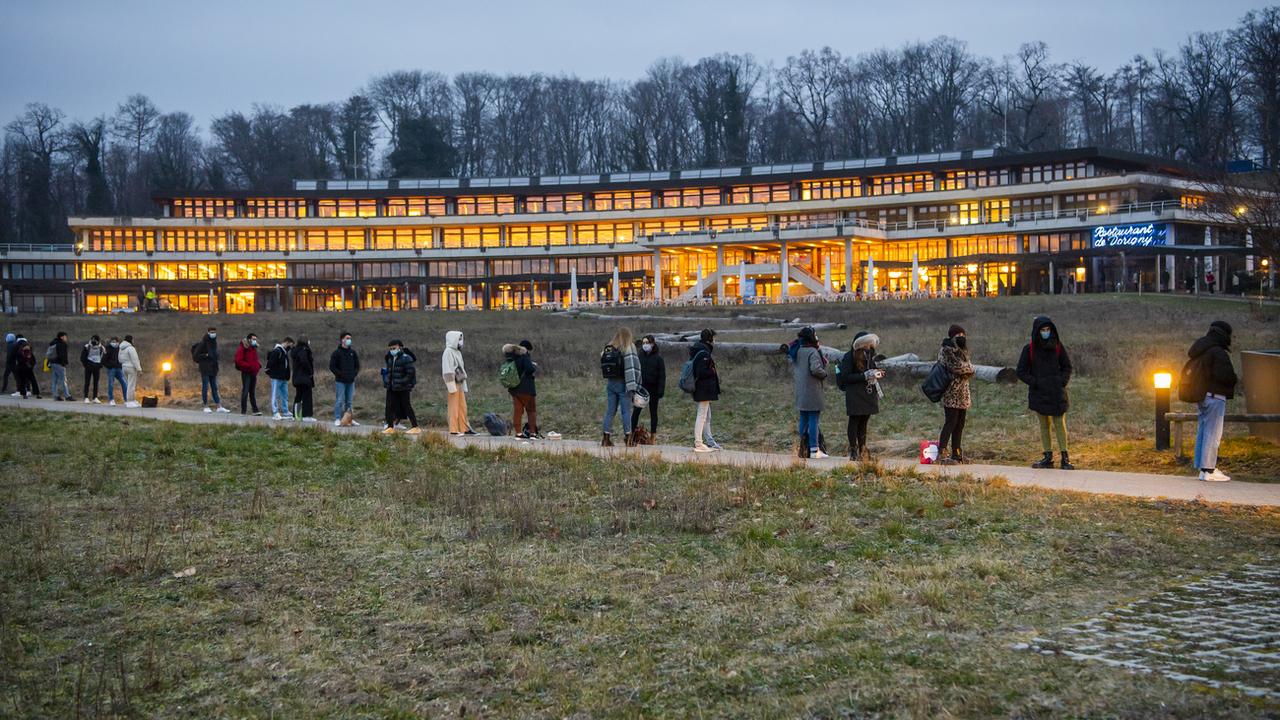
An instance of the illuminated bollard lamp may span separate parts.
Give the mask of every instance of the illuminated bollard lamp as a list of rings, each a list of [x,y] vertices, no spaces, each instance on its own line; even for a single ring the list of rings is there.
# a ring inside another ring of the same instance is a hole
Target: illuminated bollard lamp
[[[1166,450],[1170,448],[1170,423],[1166,416],[1170,410],[1170,400],[1172,380],[1172,375],[1168,372],[1158,372],[1153,374],[1153,383],[1155,391],[1155,450]]]
[[[164,361],[161,367],[163,379],[163,392],[166,397],[170,397],[172,394],[171,390],[170,375],[172,371],[172,363],[169,361]]]

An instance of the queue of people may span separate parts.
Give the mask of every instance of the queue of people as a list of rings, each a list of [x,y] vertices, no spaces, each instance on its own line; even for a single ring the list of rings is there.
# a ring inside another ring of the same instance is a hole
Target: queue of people
[[[828,378],[844,396],[848,456],[851,461],[872,460],[867,438],[871,416],[879,414],[886,372],[878,366],[880,337],[865,330],[857,333],[848,349],[832,362],[812,327],[803,327],[787,348],[797,415],[797,448],[801,458],[829,458],[820,423]],[[647,334],[637,342],[630,328],[620,326],[599,356],[606,401],[600,445],[613,446],[614,415],[620,416],[624,446],[657,443],[660,403],[666,394],[667,369],[656,338]],[[1053,445],[1056,439],[1059,469],[1072,470],[1066,420],[1073,366],[1056,324],[1046,315],[1033,319],[1029,341],[1023,346],[1016,369],[1017,378],[1027,386],[1027,407],[1037,419],[1043,455],[1030,466],[1041,470],[1055,467]],[[1237,378],[1230,356],[1232,327],[1218,320],[1191,347],[1180,380],[1180,397],[1197,405],[1199,416],[1194,462],[1201,481],[1225,481],[1231,479],[1216,466],[1227,400],[1233,399]],[[260,415],[256,394],[257,376],[264,369],[270,381],[272,420],[314,422],[312,393],[315,383],[314,356],[307,336],[281,338],[261,362],[258,335],[250,333],[237,343],[233,364],[241,376],[240,414]],[[975,373],[965,328],[952,324],[939,348],[935,369],[945,379],[936,398],[943,410],[936,462],[950,465],[970,462],[962,448],[967,413],[972,403],[970,383]],[[107,404],[116,405],[114,386],[119,383],[124,407],[139,407],[135,389],[143,368],[131,334],[102,341],[95,335],[81,347],[80,360],[84,370],[83,403],[99,403],[100,374],[105,370]],[[688,348],[688,359],[681,368],[678,386],[696,405],[692,447],[695,452],[708,453],[723,449],[711,433],[711,408],[723,391],[715,358],[716,331],[705,328]],[[542,438],[537,411],[536,364],[530,340],[505,345],[498,378],[512,399],[511,433],[523,439]],[[417,383],[416,356],[400,339],[389,341],[380,374],[386,394],[383,432],[421,433],[410,395]],[[441,357],[441,378],[446,388],[449,432],[453,435],[475,435],[468,417],[467,396],[470,390],[464,357],[464,337],[461,331],[448,331]],[[359,426],[353,415],[354,389],[362,365],[351,334],[343,330],[328,359],[335,386],[334,426]],[[201,377],[202,410],[207,413],[229,413],[220,400],[218,330],[211,325],[190,350]],[[8,333],[2,393],[12,377],[17,384],[13,397],[43,397],[36,374],[37,354],[26,337]],[[57,402],[73,400],[66,374],[70,355],[68,334],[59,331],[46,347],[44,358]],[[648,431],[639,422],[647,407]]]

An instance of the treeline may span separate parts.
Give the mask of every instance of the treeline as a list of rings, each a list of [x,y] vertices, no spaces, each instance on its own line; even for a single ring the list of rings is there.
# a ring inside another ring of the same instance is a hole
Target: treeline
[[[284,109],[263,105],[213,118],[205,134],[191,114],[164,111],[143,95],[129,96],[109,114],[71,122],[57,109],[35,102],[7,126],[0,156],[0,243],[65,241],[65,215],[144,215],[154,212],[150,197],[155,190],[288,189],[293,178],[550,175],[851,158],[991,146],[1023,151],[1095,144],[1217,166],[1233,158],[1252,157],[1275,169],[1280,161],[1280,6],[1249,13],[1230,31],[1193,33],[1177,49],[1140,56],[1109,73],[1087,64],[1055,62],[1046,43],[1025,44],[1014,55],[998,60],[976,56],[960,41],[947,37],[849,57],[831,48],[800,53],[776,67],[763,65],[749,55],[715,55],[690,64],[677,58],[659,60],[635,83],[547,76],[403,71],[378,76],[343,101]]]

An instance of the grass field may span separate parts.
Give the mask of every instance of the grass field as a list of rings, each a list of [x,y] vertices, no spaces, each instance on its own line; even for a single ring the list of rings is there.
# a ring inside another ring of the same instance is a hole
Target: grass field
[[[17,410],[0,414],[0,548],[0,717],[987,717],[991,716],[1266,717],[1280,708],[1239,694],[1011,649],[1013,644],[1193,578],[1257,561],[1272,562],[1280,540],[1280,517],[1272,512],[1027,491],[958,479],[884,473],[874,466],[828,474],[799,470],[769,472],[453,449],[436,440],[184,425]]]
[[[819,333],[824,343],[844,348],[859,328],[878,333],[885,355],[912,352],[932,360],[951,322],[966,327],[976,363],[1015,365],[1035,314],[1048,313],[1056,320],[1076,367],[1069,418],[1073,461],[1080,467],[1187,473],[1169,454],[1152,451],[1152,371],[1180,369],[1187,348],[1215,318],[1228,320],[1236,329],[1234,350],[1280,347],[1280,307],[1254,314],[1246,303],[1177,296],[1093,295],[772,306],[752,306],[751,314],[847,323],[848,330]],[[366,369],[358,382],[356,401],[359,417],[378,423],[384,399],[377,374],[388,338],[401,337],[418,354],[421,381],[413,396],[423,424],[445,427],[444,390],[437,368],[445,330],[463,329],[472,390],[470,401],[473,424],[488,410],[510,417],[510,399],[496,380],[502,344],[528,338],[535,343],[541,425],[572,437],[597,438],[605,402],[596,357],[619,323],[525,311],[302,314],[298,313],[216,317],[171,315],[18,319],[15,326],[42,346],[61,328],[80,344],[88,335],[133,334],[149,372],[142,378],[146,391],[159,392],[159,362],[173,359],[176,404],[198,407],[200,382],[188,351],[210,321],[219,326],[224,355],[222,382],[225,405],[238,407],[239,379],[229,361],[236,341],[251,330],[262,336],[264,356],[274,337],[310,335],[319,366],[325,366],[340,330],[352,331]],[[795,425],[790,371],[784,359],[723,352],[718,360],[725,392],[713,413],[717,439],[731,448],[790,451]],[[1026,387],[974,383],[974,403],[966,431],[965,452],[981,461],[1023,464],[1039,458],[1038,428],[1026,407]],[[871,421],[871,448],[884,455],[912,457],[921,439],[936,438],[942,412],[918,391],[918,378],[889,378],[882,413]],[[1280,477],[1280,447],[1244,437],[1244,427],[1229,425],[1221,465],[1238,479],[1265,481]],[[674,386],[684,354],[667,352],[669,384],[658,438],[664,442],[691,443],[694,407]],[[836,453],[845,451],[843,397],[831,386],[821,424]],[[788,342],[795,331],[735,333],[728,328],[761,328],[761,324],[717,323],[723,340]],[[327,371],[317,372],[317,415],[331,418],[332,382]],[[631,324],[636,333],[700,329],[687,321],[637,321]],[[668,310],[673,315],[729,316],[742,311],[733,307]],[[71,369],[73,392],[80,393],[78,362]],[[266,377],[259,381],[259,397],[267,405]],[[614,313],[654,312],[619,309]]]

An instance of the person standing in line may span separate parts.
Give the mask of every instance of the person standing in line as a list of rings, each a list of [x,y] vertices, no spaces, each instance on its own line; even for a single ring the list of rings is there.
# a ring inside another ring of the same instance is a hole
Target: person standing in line
[[[692,375],[695,381],[692,398],[697,404],[694,432],[694,451],[706,453],[722,449],[712,436],[711,429],[711,403],[718,400],[721,390],[717,367],[713,357],[715,331],[708,328],[701,331],[699,340],[690,346],[689,355],[692,362]]]
[[[221,403],[217,379],[219,368],[219,360],[216,328],[210,326],[203,337],[192,349],[192,357],[197,362],[201,378],[201,392],[203,411],[207,413],[215,411],[222,413],[230,413]],[[209,403],[210,395],[215,407],[211,407]]]
[[[462,352],[464,341],[463,332],[454,330],[446,332],[444,349],[442,353],[442,377],[446,387],[449,431],[451,435],[476,435],[469,422],[467,415],[467,394],[469,390],[464,360]]]
[[[353,342],[352,336],[349,332],[341,331],[338,345],[330,355],[329,368],[334,377],[335,387],[334,426],[341,426],[343,418],[347,413],[353,414],[353,403],[355,382],[360,370],[359,354],[352,348]],[[353,418],[350,424],[360,426]]]
[[[50,342],[46,355],[52,372],[52,380],[54,397],[56,401],[69,401],[73,400],[66,377],[66,370],[69,360],[68,335],[64,332],[58,332],[54,339]]]
[[[396,339],[388,342],[388,350],[384,360],[385,367],[384,382],[386,388],[385,423],[383,434],[395,434],[396,426],[400,420],[408,420],[410,427],[406,430],[406,434],[417,435],[421,433],[411,402],[410,394],[416,383],[415,355],[405,347],[402,341]]]
[[[272,350],[267,354],[266,373],[270,380],[271,386],[271,406],[273,413],[273,420],[292,420],[288,396],[288,390],[291,371],[290,353],[293,343],[292,337],[285,337],[282,342],[277,342]]]
[[[820,460],[829,457],[820,447],[820,415],[824,407],[824,382],[827,376],[827,362],[821,351],[819,341],[813,328],[806,326],[798,332],[799,347],[792,362],[795,402],[798,415],[798,433],[801,451],[808,449],[806,457]]]
[[[1225,482],[1231,479],[1217,467],[1227,401],[1233,399],[1238,379],[1230,355],[1233,330],[1230,324],[1221,320],[1212,322],[1206,335],[1196,340],[1188,350],[1189,362],[1196,362],[1195,373],[1198,383],[1195,393],[1203,398],[1197,403],[1198,419],[1194,455],[1194,467],[1199,470],[1198,480],[1210,482]]]
[[[940,435],[938,450],[939,463],[948,465],[968,463],[962,451],[962,438],[968,408],[971,406],[970,379],[974,373],[970,358],[965,330],[961,326],[953,324],[948,331],[948,337],[943,340],[937,360],[951,373],[952,380],[943,394],[944,423]],[[951,449],[950,457],[945,454],[949,441]]]
[[[656,340],[651,334],[642,337],[639,357],[641,372],[641,384],[649,395],[648,410],[650,423],[649,444],[657,444],[656,432],[658,425],[658,410],[659,402],[665,393],[666,375],[665,363]],[[632,429],[638,428],[642,409],[637,407],[632,412]]]
[[[314,358],[309,342],[309,338],[305,335],[300,335],[291,353],[292,383],[295,389],[295,405],[298,409],[296,416],[300,417],[302,422],[316,422],[313,412]]]
[[[234,366],[240,373],[242,384],[240,399],[241,414],[246,415],[251,408],[253,416],[261,416],[256,400],[256,382],[257,376],[261,369],[261,362],[258,354],[259,340],[256,334],[251,333],[238,343],[234,359]]]
[[[14,374],[14,362],[16,358],[14,351],[16,344],[17,336],[13,333],[7,333],[5,337],[5,363],[2,387],[0,387],[0,393],[7,393],[10,379]],[[21,394],[15,392],[14,396]],[[16,375],[15,377],[15,386],[16,384]]]
[[[1028,408],[1038,416],[1043,457],[1031,466],[1037,469],[1050,469],[1054,467],[1050,428],[1056,436],[1061,456],[1061,470],[1071,470],[1075,467],[1070,463],[1065,416],[1069,407],[1068,386],[1072,373],[1072,366],[1069,355],[1052,320],[1046,316],[1038,316],[1033,321],[1031,340],[1022,350],[1016,371],[1018,378],[1028,386]]]
[[[837,386],[845,395],[845,407],[848,418],[847,433],[850,461],[872,460],[866,440],[870,417],[879,412],[879,403],[884,394],[878,381],[884,377],[884,372],[878,369],[875,358],[880,344],[878,336],[865,331],[859,331],[854,337],[850,351],[845,354],[836,366]]]
[[[102,366],[106,369],[107,383],[108,405],[115,406],[114,386],[118,381],[121,391],[121,403],[123,404],[127,399],[126,391],[127,387],[121,365],[120,354],[121,341],[118,337],[112,336],[106,345],[102,362]]]
[[[503,346],[504,362],[511,362],[518,374],[519,381],[517,385],[508,389],[513,405],[512,430],[515,436],[522,439],[541,438],[537,417],[535,376],[538,365],[531,359],[532,343],[526,339],[517,344],[507,344]],[[527,413],[528,419],[527,427],[522,424],[522,418]]]
[[[633,403],[633,396],[640,384],[641,377],[639,360],[636,351],[633,332],[627,327],[620,327],[601,353],[600,362],[602,375],[606,382],[606,411],[602,421],[602,446],[609,447],[614,445],[611,439],[614,414],[621,415],[624,434],[624,445],[630,445],[632,438],[631,424]]]
[[[35,372],[36,362],[35,353],[28,340],[23,336],[19,335],[15,341],[15,352],[14,370],[16,378],[18,393],[22,399],[26,399],[30,394],[34,394],[36,399],[41,399],[41,394]]]
[[[80,361],[84,369],[84,403],[88,404],[92,403],[101,404],[98,397],[99,383],[103,360],[106,350],[98,335],[93,335],[89,343],[84,345],[80,356]],[[92,396],[89,392],[92,383]]]
[[[126,335],[120,345],[119,352],[119,358],[125,381],[125,400],[124,407],[135,408],[142,406],[136,397],[138,381],[142,372],[142,367],[138,353],[133,343],[133,335]]]

